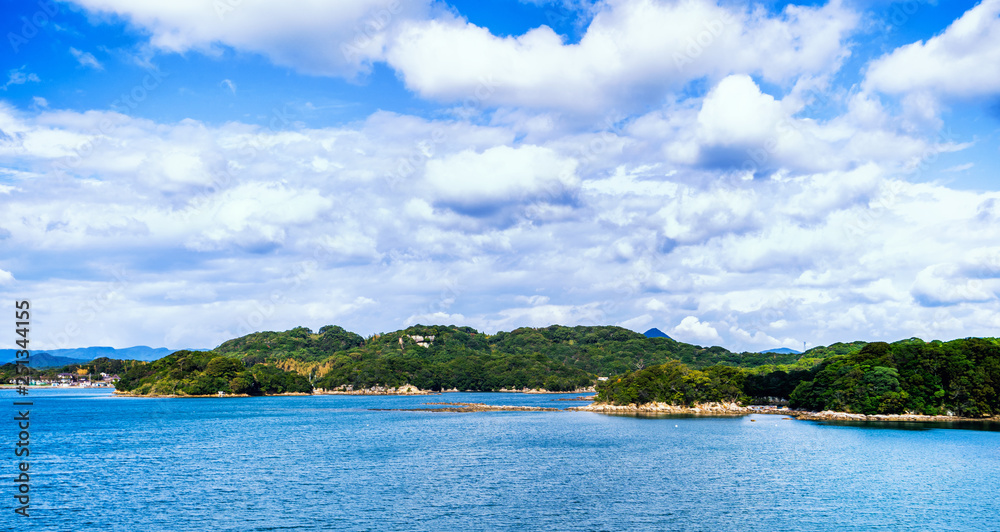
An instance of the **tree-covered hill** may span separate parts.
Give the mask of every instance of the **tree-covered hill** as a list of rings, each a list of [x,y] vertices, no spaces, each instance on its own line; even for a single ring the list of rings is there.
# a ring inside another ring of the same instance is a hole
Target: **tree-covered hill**
[[[393,387],[409,384],[422,389],[486,391],[527,388],[566,391],[595,385],[599,376],[610,377],[598,385],[598,400],[619,404],[647,401],[678,401],[682,404],[712,400],[770,401],[786,399],[799,408],[844,410],[859,413],[892,412],[941,413],[950,411],[964,415],[988,415],[1000,412],[997,402],[996,339],[974,339],[925,343],[915,338],[891,344],[855,342],[813,348],[804,353],[735,353],[718,346],[705,347],[679,342],[667,337],[650,337],[616,326],[593,326],[525,328],[489,335],[468,327],[419,325],[366,338],[330,324],[314,332],[304,326],[281,332],[258,332],[225,342],[211,352],[182,351],[154,362],[97,360],[85,366],[91,371],[121,374],[120,390],[141,393],[204,395],[220,391],[253,395],[326,389]]]
[[[840,344],[810,350],[806,356],[825,356],[810,369],[767,366],[749,369],[718,365],[697,370],[672,362],[636,371],[598,385],[597,401],[620,405],[658,401],[688,406],[694,403],[721,400],[751,401],[755,398],[789,399],[790,407],[814,411],[829,410],[868,414],[889,414],[908,413],[932,415],[952,414],[967,417],[987,417],[1000,415],[1000,340],[993,338],[972,338],[943,342],[927,342],[914,338],[889,344],[884,342]]]
[[[933,415],[950,413],[967,417],[1000,416],[1000,340],[993,338],[970,338],[943,342],[939,341],[927,342],[913,338],[893,343],[875,342],[854,353],[830,357],[816,368],[811,379],[798,384],[790,396],[792,406],[812,410],[835,410],[867,414],[912,412]]]
[[[309,376],[317,387],[328,389],[351,387],[355,389],[377,386],[393,387],[408,383],[424,389],[496,390],[503,389],[540,388],[555,391],[569,390],[590,386],[598,376],[612,376],[677,359],[696,369],[720,364],[743,367],[754,367],[764,364],[796,364],[807,355],[733,353],[721,347],[704,347],[676,341],[667,337],[653,338],[616,326],[594,326],[523,328],[487,335],[469,327],[416,325],[406,329],[364,338],[337,326],[322,327],[316,334],[303,326],[283,332],[258,332],[222,343],[215,352],[253,363],[266,362]]]
[[[154,362],[137,364],[121,375],[115,390],[140,395],[213,395],[219,392],[252,395],[269,395],[285,393],[312,393],[313,387],[304,376],[265,364],[254,364],[249,366],[241,360],[209,351],[179,351]]]

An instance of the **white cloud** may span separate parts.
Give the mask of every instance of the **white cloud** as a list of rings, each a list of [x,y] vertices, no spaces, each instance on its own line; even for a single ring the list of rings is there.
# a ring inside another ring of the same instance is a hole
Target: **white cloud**
[[[715,1],[666,2],[655,0],[613,0],[596,5],[594,15],[579,44],[568,44],[548,26],[540,26],[518,36],[501,37],[455,16],[426,0],[387,3],[381,0],[300,1],[293,10],[278,2],[210,3],[184,0],[167,5],[116,0],[75,0],[90,11],[115,13],[151,34],[151,43],[156,49],[179,52],[196,49],[210,54],[219,45],[264,55],[274,63],[311,74],[352,77],[369,72],[373,63],[384,61],[397,70],[409,88],[424,97],[452,101],[485,101],[486,106],[523,106],[596,111],[657,101],[665,89],[677,89],[692,80],[707,77],[714,81],[734,72],[758,73],[770,82],[785,83],[800,75],[836,70],[849,53],[847,39],[858,24],[859,16],[836,0],[819,7],[789,6],[773,16],[761,8],[745,9],[719,6]]]
[[[726,77],[713,87],[701,102],[700,110],[670,108],[650,113],[636,121],[636,133],[664,137],[664,155],[673,162],[719,170],[768,175],[785,170],[800,173],[844,170],[874,162],[914,167],[920,160],[949,148],[942,144],[931,144],[922,138],[897,130],[875,101],[853,98],[846,114],[824,121],[796,116],[807,105],[794,91],[781,100],[763,92],[748,75],[739,74]]]
[[[22,66],[22,67],[8,71],[8,80],[1,88],[6,91],[11,85],[21,85],[30,82],[40,82],[40,78],[34,73],[24,73],[26,66]]]
[[[715,328],[708,323],[700,321],[696,316],[687,316],[681,320],[679,324],[671,330],[670,336],[680,341],[685,341],[701,344],[719,342],[722,340]]]
[[[176,52],[195,50],[211,53],[219,45],[264,55],[277,65],[286,66],[311,74],[352,77],[369,69],[372,61],[381,59],[387,36],[405,19],[424,15],[430,2],[424,0],[389,2],[382,0],[339,0],[335,2],[316,0],[297,2],[292,9],[282,2],[244,2],[180,0],[167,4],[155,2],[132,2],[125,0],[75,0],[92,12],[117,14],[151,34],[151,44],[157,49]]]
[[[762,10],[736,11],[708,2],[659,2],[651,0],[614,0],[603,4],[578,44],[567,44],[545,25],[517,37],[497,37],[484,28],[459,19],[408,22],[386,51],[387,60],[403,77],[408,87],[424,97],[447,100],[486,99],[488,104],[562,108],[583,111],[604,111],[610,106],[624,106],[657,99],[665,89],[677,89],[689,81],[707,76],[714,81],[736,71],[760,73],[768,81],[783,82],[810,72],[827,72],[849,54],[844,40],[857,24],[858,16],[834,0],[821,7],[788,6],[779,16],[771,17]]]
[[[229,90],[232,94],[236,94],[236,84],[232,80],[228,79],[224,79],[220,84],[220,86],[224,87]]]
[[[868,89],[894,94],[929,92],[939,96],[965,97],[994,94],[1000,90],[1000,69],[994,67],[1000,62],[1000,0],[984,0],[950,25],[943,33],[924,41],[920,41],[900,47],[870,64],[864,83]]]
[[[83,67],[91,68],[95,70],[104,70],[103,66],[92,53],[82,51],[70,46],[69,50],[79,64]]]
[[[918,273],[911,289],[912,296],[925,306],[948,306],[968,302],[986,302],[997,299],[1000,288],[1000,283],[989,280],[970,278],[961,275],[955,264],[937,264],[925,268]]]
[[[648,314],[644,314],[626,320],[621,322],[617,323],[618,326],[639,332],[643,332],[644,328],[648,326],[653,321],[653,317]]]
[[[959,173],[971,169],[975,166],[975,163],[963,163],[965,164],[958,165],[944,169],[942,172],[949,173]]]
[[[251,330],[339,324],[367,335],[416,322],[449,322],[491,331],[531,326],[620,323],[638,329],[657,326],[684,341],[755,349],[860,339],[899,339],[921,331],[943,337],[989,334],[996,324],[1000,195],[901,179],[912,152],[880,150],[881,158],[836,154],[851,147],[839,139],[879,133],[888,145],[931,143],[891,130],[892,117],[871,99],[854,99],[845,115],[801,127],[830,157],[819,172],[778,150],[771,176],[753,179],[664,158],[664,145],[691,138],[696,145],[759,146],[768,133],[756,121],[795,119],[792,97],[772,98],[745,77],[728,77],[676,116],[672,102],[605,135],[569,132],[558,122],[532,142],[518,141],[517,123],[478,124],[462,119],[435,120],[384,112],[346,126],[276,130],[236,122],[214,125],[192,120],[164,124],[110,112],[39,109],[28,113],[0,103],[0,172],[5,182],[0,232],[4,245],[21,250],[25,262],[0,261],[0,268],[13,276],[0,293],[28,292],[57,308],[52,324],[79,321],[78,311],[116,267],[132,271],[129,284],[106,303],[102,325],[84,328],[73,344],[161,344],[206,347]],[[730,98],[745,98],[750,109],[740,121],[723,121]],[[22,273],[23,264],[42,265],[29,276]],[[609,148],[592,149],[595,138]]]
[[[491,210],[513,202],[519,203],[527,201],[562,202],[578,187],[579,181],[575,174],[577,162],[560,156],[551,149],[534,146],[524,146],[517,148],[497,146],[478,153],[468,150],[440,159],[432,159],[427,164],[427,180],[442,204],[466,211]]]

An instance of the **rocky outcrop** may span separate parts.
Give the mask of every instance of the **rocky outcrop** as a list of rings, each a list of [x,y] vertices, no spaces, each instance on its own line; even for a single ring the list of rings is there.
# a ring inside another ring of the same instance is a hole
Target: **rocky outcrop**
[[[379,386],[368,388],[364,388],[355,390],[353,386],[344,386],[334,389],[329,390],[318,388],[314,390],[314,394],[321,395],[436,395],[440,393],[427,390],[422,390],[410,384],[406,384],[398,387],[389,387]]]
[[[432,408],[417,408],[375,409],[370,409],[377,411],[406,411],[429,412],[482,412],[505,411],[525,411],[538,412],[563,411],[559,409],[555,408],[524,406],[498,405],[490,405],[482,403],[442,402],[438,403],[424,403]]]
[[[826,421],[848,421],[871,422],[939,422],[980,421],[991,421],[996,422],[1000,421],[1000,417],[988,418],[965,418],[957,416],[936,416],[913,414],[880,414],[870,415],[831,411],[822,411],[820,412],[790,412],[789,415],[801,420]]]
[[[682,414],[707,415],[743,415],[753,413],[761,413],[761,410],[744,407],[736,403],[706,403],[696,404],[690,407],[676,405],[665,403],[654,402],[640,405],[633,404],[627,405],[615,405],[604,403],[593,403],[589,405],[578,407],[571,407],[567,410],[585,411],[607,413],[625,413]]]

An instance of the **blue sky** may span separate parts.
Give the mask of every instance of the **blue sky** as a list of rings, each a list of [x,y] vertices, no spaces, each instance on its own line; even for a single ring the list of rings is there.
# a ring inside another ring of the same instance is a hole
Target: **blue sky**
[[[90,345],[210,347],[247,332],[338,324],[366,335],[422,322],[467,325],[489,332],[525,326],[615,324],[639,331],[656,326],[679,340],[740,350],[823,345],[838,341],[992,336],[1000,325],[1000,180],[1000,2],[870,1],[765,2],[641,0],[317,1],[288,6],[263,0],[4,2],[0,94],[0,290],[8,300],[28,297],[37,309],[33,341],[39,349]]]

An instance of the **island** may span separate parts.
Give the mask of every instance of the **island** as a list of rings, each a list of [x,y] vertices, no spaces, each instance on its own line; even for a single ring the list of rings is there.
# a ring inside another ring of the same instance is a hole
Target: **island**
[[[454,391],[522,392],[568,392],[593,394],[593,404],[573,409],[612,413],[634,412],[739,415],[756,412],[773,412],[806,419],[906,420],[990,419],[1000,415],[1000,342],[995,338],[970,338],[928,342],[915,338],[893,342],[848,342],[813,348],[801,354],[792,350],[735,353],[718,346],[705,347],[676,341],[664,335],[647,336],[616,326],[552,326],[486,334],[469,327],[425,325],[365,337],[330,324],[315,332],[303,326],[280,332],[265,331],[234,338],[209,351],[180,351],[152,362],[97,359],[91,362],[44,370],[30,369],[35,375],[116,374],[116,394],[133,396],[220,397],[301,394],[433,394]],[[0,366],[0,378],[13,377],[14,366]]]

